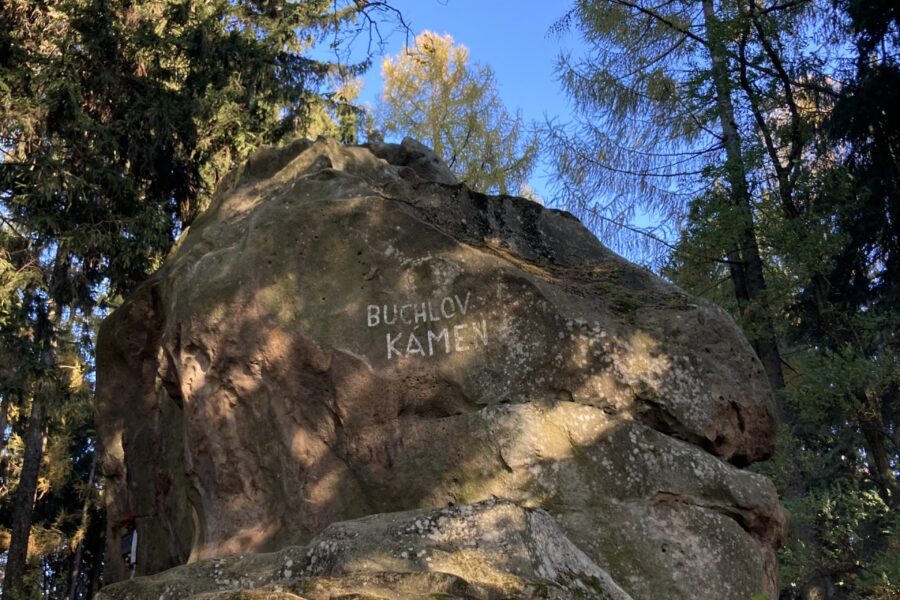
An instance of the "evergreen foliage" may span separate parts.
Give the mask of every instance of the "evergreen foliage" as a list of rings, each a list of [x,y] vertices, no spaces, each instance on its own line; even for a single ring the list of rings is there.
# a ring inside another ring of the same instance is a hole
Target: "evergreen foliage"
[[[309,58],[313,44],[326,38],[336,45],[374,27],[390,8],[386,3],[271,0],[152,0],[141,2],[101,0],[0,0],[0,339],[0,390],[3,450],[0,489],[1,543],[6,554],[2,597],[89,598],[101,581],[103,533],[91,409],[93,333],[99,316],[159,265],[175,238],[207,204],[218,179],[260,145],[280,143],[315,131],[315,115],[337,115],[337,124],[352,123],[351,97],[328,89],[329,82],[353,77],[369,64],[339,65]]]
[[[859,1],[834,4],[809,0],[789,3],[716,1],[651,3],[631,0],[579,1],[557,27],[579,29],[590,48],[588,56],[562,60],[562,78],[581,114],[575,124],[551,131],[562,199],[628,250],[654,248],[667,277],[731,310],[751,339],[778,394],[782,424],[776,456],[760,468],[775,480],[792,515],[791,537],[782,554],[782,598],[893,598],[900,594],[898,563],[897,476],[900,465],[900,357],[897,334],[900,314],[897,292],[898,206],[900,155],[897,105],[899,30],[894,3]],[[646,214],[662,219],[671,229],[645,231],[634,220]],[[677,238],[672,254],[661,238]],[[758,281],[753,281],[752,262],[759,260]]]

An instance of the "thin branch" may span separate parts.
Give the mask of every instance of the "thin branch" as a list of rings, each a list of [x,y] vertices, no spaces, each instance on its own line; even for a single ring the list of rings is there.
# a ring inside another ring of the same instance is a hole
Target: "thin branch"
[[[705,147],[707,148],[680,152],[649,152],[626,146],[619,143],[612,138],[607,136],[606,140],[618,149],[633,154],[650,158],[666,158],[689,157],[689,159],[695,159],[703,155],[719,151],[723,148],[722,142]],[[588,130],[596,137],[600,137],[604,134],[597,127],[590,126]],[[679,164],[687,161],[677,161],[670,164]]]
[[[619,174],[640,177],[665,178],[672,178],[699,175],[703,174],[703,169],[688,171],[662,172],[654,172],[649,170],[641,171],[636,171],[628,169],[614,167],[587,156],[585,152],[579,152],[582,158],[602,169]],[[660,168],[670,167],[679,163],[673,163],[666,165],[660,165]],[[687,159],[681,162],[687,162]]]
[[[770,13],[788,9],[796,7],[808,3],[812,0],[791,0],[793,1],[786,2],[782,4],[776,4],[768,7],[760,11],[759,10],[759,14],[766,15]]]
[[[705,125],[696,114],[696,110],[686,105],[681,95],[676,95],[679,103],[685,112],[682,116],[686,115],[699,129],[712,137],[721,141],[722,136]],[[625,93],[632,94],[648,102],[652,102],[650,96],[622,82],[620,77],[613,77],[609,83],[624,91]],[[590,86],[594,86],[594,82],[575,68],[570,68],[570,73],[584,83]],[[633,121],[645,125],[657,125],[654,123],[632,117],[627,117]],[[577,93],[573,93],[577,98]]]
[[[400,10],[390,5],[390,3],[385,1],[353,0],[359,9],[359,13],[365,18],[369,25],[370,39],[369,51],[371,54],[371,39],[373,39],[373,34],[378,37],[379,45],[383,45],[384,41],[377,22],[369,13],[369,9],[378,12],[390,12],[399,24],[406,37],[406,45],[409,45],[409,41],[411,33],[411,29]]]
[[[728,274],[716,280],[710,285],[696,292],[692,292],[694,295],[703,297],[705,294],[721,285],[726,282],[731,281],[731,276]]]
[[[791,116],[791,146],[788,158],[788,168],[790,180],[786,182],[792,187],[798,175],[799,160],[802,150],[802,136],[800,114],[793,92],[792,82],[771,42],[767,37],[754,9],[751,5],[751,19],[759,36],[760,42],[774,67],[784,89],[785,97]],[[795,210],[790,199],[790,188],[786,191],[785,201]]]
[[[627,0],[614,0],[616,3],[630,8],[648,16],[662,23],[668,27],[685,35],[694,41],[704,46],[708,46],[707,41],[692,32],[688,29],[681,27],[669,19],[653,10]]]
[[[596,207],[586,207],[592,218],[600,220],[609,224],[646,237],[657,243],[666,247],[672,250],[679,250],[687,254],[720,264],[741,264],[740,261],[736,261],[714,257],[691,251],[685,250],[644,229],[630,225],[602,215]]]
[[[792,81],[792,85],[799,88],[820,93],[835,99],[840,98],[840,93],[831,88],[819,84],[812,81]],[[748,67],[757,72],[772,77],[779,77],[779,75],[775,70],[756,64],[749,64]],[[738,59],[729,51],[728,53],[731,58]]]
[[[11,221],[10,221],[4,216],[0,214],[0,220],[2,220],[4,224],[6,224],[13,233],[20,238],[26,241],[30,241],[30,238],[18,231]]]
[[[782,165],[769,127],[759,108],[759,97],[748,77],[747,70],[746,46],[747,38],[746,32],[742,32],[739,41],[739,78],[741,86],[747,94],[750,108],[757,126],[763,137],[767,152],[775,170],[779,193],[785,213],[790,216],[796,216],[796,209],[790,201],[787,178],[787,169]]]
[[[802,373],[785,360],[783,356],[780,356],[780,360],[781,364],[789,369],[798,375],[802,375]]]
[[[651,66],[663,60],[680,47],[688,37],[683,34],[672,46],[662,52],[645,64],[629,73],[622,76],[624,77],[630,77]]]

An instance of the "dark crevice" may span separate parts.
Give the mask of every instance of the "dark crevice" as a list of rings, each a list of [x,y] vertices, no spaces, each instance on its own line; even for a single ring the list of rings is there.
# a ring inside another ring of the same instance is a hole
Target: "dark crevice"
[[[637,418],[639,422],[659,432],[674,438],[693,444],[719,459],[727,462],[739,468],[745,467],[753,462],[744,453],[734,452],[734,446],[722,433],[711,439],[687,432],[677,418],[662,405],[655,397],[648,393],[639,393],[635,399],[638,407]],[[738,409],[738,423],[743,433],[745,425],[743,418]],[[732,402],[733,407],[737,406]]]
[[[712,511],[732,520],[759,543],[763,546],[769,545],[767,539],[773,529],[772,523],[760,515],[754,515],[758,518],[752,520],[748,518],[746,512],[708,501],[696,497],[663,490],[657,490],[650,499],[652,505],[670,505],[677,504],[691,506]]]
[[[729,403],[736,416],[739,430],[743,433],[746,431],[746,427],[745,420],[741,412],[740,406],[733,400]]]

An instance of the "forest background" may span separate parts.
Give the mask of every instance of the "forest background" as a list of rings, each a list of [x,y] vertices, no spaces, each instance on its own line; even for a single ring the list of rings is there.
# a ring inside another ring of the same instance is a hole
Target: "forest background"
[[[522,11],[521,2],[496,2],[477,39],[495,40],[485,57],[453,41],[452,18],[477,23],[466,0],[435,2],[429,34],[418,28],[423,2],[243,0],[0,0],[0,513],[4,598],[90,598],[101,584],[105,522],[91,408],[94,336],[99,319],[158,266],[175,238],[205,206],[219,178],[260,146],[323,133],[351,141],[416,137],[437,149],[461,178],[480,191],[523,195],[574,212],[611,247],[730,311],[745,330],[776,392],[781,426],[776,456],[756,467],[774,479],[792,516],[791,537],[781,552],[782,598],[900,598],[900,524],[897,483],[900,449],[900,362],[898,358],[900,215],[900,8],[888,0],[700,0],[696,1],[578,0]],[[384,84],[360,87],[359,77],[380,69]],[[502,81],[486,62],[493,61],[513,74]]]

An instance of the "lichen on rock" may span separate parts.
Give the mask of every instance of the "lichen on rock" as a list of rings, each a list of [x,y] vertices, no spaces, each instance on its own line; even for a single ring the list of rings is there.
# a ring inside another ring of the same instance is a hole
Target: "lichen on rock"
[[[402,600],[417,597],[498,599],[505,598],[549,598],[568,600],[588,597],[609,600],[632,600],[619,586],[567,538],[553,518],[542,510],[524,509],[510,502],[492,500],[473,505],[375,515],[330,525],[305,547],[289,547],[274,553],[211,559],[170,570],[161,576],[141,578],[104,588],[101,600],[143,600],[171,598],[230,598],[229,594],[287,594],[311,600],[358,596]]]

